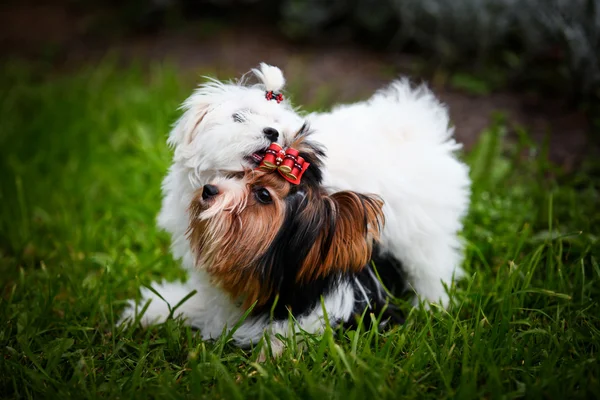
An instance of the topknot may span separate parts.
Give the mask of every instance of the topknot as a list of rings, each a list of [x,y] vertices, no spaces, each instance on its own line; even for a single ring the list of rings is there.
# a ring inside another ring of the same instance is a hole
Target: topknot
[[[252,71],[257,78],[261,81],[264,86],[266,91],[271,91],[278,92],[282,89],[285,84],[285,79],[281,70],[277,67],[269,65],[265,63],[261,63],[258,69],[252,69]]]

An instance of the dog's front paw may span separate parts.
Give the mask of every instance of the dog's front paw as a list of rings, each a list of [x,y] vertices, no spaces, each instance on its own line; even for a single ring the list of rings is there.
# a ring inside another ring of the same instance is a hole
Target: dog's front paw
[[[285,349],[285,345],[280,339],[276,338],[268,339],[263,337],[264,342],[256,362],[262,363],[266,362],[267,359],[271,358],[276,359],[281,356]]]
[[[127,305],[122,314],[117,324],[119,326],[124,324],[129,325],[139,323],[144,327],[165,322],[169,316],[170,312],[165,303],[164,306],[160,306],[161,300],[159,299],[144,298],[141,303],[137,303],[133,300],[129,300]],[[146,308],[146,303],[149,306]]]
[[[168,296],[173,292],[166,291],[162,294],[163,298],[161,298],[152,291],[146,288],[141,291],[142,297],[138,304],[133,300],[129,300],[127,306],[116,325],[140,323],[144,327],[164,323],[171,315],[171,309],[166,301],[171,300],[171,307],[175,306],[180,299],[172,299]],[[176,311],[174,317],[178,317],[182,315],[181,311]],[[158,288],[161,289],[165,288],[165,285],[159,285]],[[174,287],[179,287],[179,284],[169,284]]]

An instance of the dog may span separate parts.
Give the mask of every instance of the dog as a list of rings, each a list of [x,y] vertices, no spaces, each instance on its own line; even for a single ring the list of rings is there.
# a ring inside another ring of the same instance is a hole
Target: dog
[[[142,290],[142,302],[152,300],[140,320],[143,326],[163,321],[171,315],[182,318],[201,331],[203,338],[216,338],[247,315],[232,337],[239,347],[259,342],[265,333],[288,335],[290,331],[288,312],[293,314],[296,326],[308,332],[321,332],[325,323],[320,297],[332,326],[349,323],[361,307],[384,312],[382,322],[403,320],[389,303],[388,288],[395,295],[412,289],[415,303],[421,300],[447,305],[450,301],[445,287],[461,276],[462,243],[457,234],[469,205],[470,187],[468,167],[455,156],[460,146],[453,140],[447,110],[424,85],[414,89],[407,80],[397,80],[366,101],[334,108],[331,112],[302,115],[280,93],[286,81],[280,69],[264,64],[252,71],[260,83],[208,81],[183,102],[184,112],[169,135],[168,143],[174,148],[173,163],[163,183],[163,201],[157,224],[171,234],[173,254],[190,274],[186,283],[163,283],[155,287],[163,299],[147,289]],[[273,176],[254,170],[263,163],[273,143],[284,149],[300,147],[298,156],[310,161],[303,180],[292,188],[276,189]],[[330,204],[331,224],[352,227],[352,242],[331,236],[325,245],[313,236],[326,235],[327,225],[312,228],[312,240],[304,243],[305,233],[296,226],[319,222],[323,216],[318,204]],[[256,182],[269,182],[263,186],[279,209],[250,218],[248,203],[260,201],[251,189]],[[131,300],[120,321],[132,321],[140,308]],[[293,267],[282,277],[287,255]],[[335,252],[362,256],[334,258]],[[194,291],[194,295],[181,305],[180,301]],[[331,264],[328,257],[344,262]],[[180,305],[173,313],[169,306]],[[295,200],[302,192],[303,201]]]

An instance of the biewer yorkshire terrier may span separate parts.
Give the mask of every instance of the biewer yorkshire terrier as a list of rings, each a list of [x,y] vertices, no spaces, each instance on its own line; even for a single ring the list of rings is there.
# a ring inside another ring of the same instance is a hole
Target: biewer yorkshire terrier
[[[165,321],[172,313],[200,331],[204,339],[216,338],[245,318],[231,336],[238,346],[257,344],[265,333],[287,335],[300,329],[316,334],[325,327],[324,310],[332,327],[353,323],[366,309],[379,315],[382,323],[403,321],[389,297],[412,291],[414,299],[448,305],[447,287],[462,276],[462,243],[458,236],[469,203],[470,183],[467,166],[455,157],[459,146],[452,137],[447,110],[424,85],[413,89],[407,80],[396,81],[364,102],[340,106],[327,113],[300,115],[281,94],[285,81],[279,68],[263,64],[253,72],[259,82],[251,86],[244,80],[227,83],[212,80],[198,88],[182,105],[184,112],[169,135],[168,143],[174,148],[173,163],[163,183],[163,201],[157,224],[172,235],[172,252],[188,272],[188,281],[153,286],[162,298],[143,288],[141,306],[131,301],[120,321],[134,321],[143,304],[152,301],[139,319],[144,326]]]

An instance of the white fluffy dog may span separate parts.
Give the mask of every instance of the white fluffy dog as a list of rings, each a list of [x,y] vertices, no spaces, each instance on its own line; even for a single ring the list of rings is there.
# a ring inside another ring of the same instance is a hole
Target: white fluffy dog
[[[326,157],[320,169],[323,179],[322,183],[329,193],[352,191],[378,195],[384,202],[385,224],[378,247],[373,254],[375,264],[400,266],[408,285],[421,299],[446,305],[449,300],[444,286],[461,276],[462,245],[457,235],[469,204],[470,184],[467,166],[456,158],[455,151],[460,147],[452,137],[447,110],[426,87],[412,88],[407,80],[397,80],[365,102],[335,107],[331,112],[300,116],[279,93],[285,82],[279,68],[261,64],[260,70],[252,70],[261,83],[247,86],[244,82],[224,83],[213,80],[199,87],[183,104],[183,114],[172,130],[168,142],[174,149],[173,163],[163,183],[163,203],[158,219],[159,226],[171,234],[173,254],[190,274],[186,283],[163,283],[154,287],[172,308],[194,290],[194,295],[178,307],[174,314],[187,319],[188,323],[200,330],[204,338],[216,338],[225,330],[234,326],[246,311],[240,299],[234,297],[215,281],[204,265],[200,265],[189,240],[190,206],[200,191],[215,182],[225,185],[239,173],[256,167],[270,143],[276,142],[285,147],[290,146],[307,123],[313,132],[310,139],[326,148]],[[297,325],[308,332],[319,332],[324,327],[323,310],[319,301],[321,295],[332,325],[348,322],[358,310],[356,304],[369,305],[369,299],[382,288],[378,283],[375,289],[358,276],[351,276],[347,279],[336,279],[332,287],[317,293],[311,306],[294,315]],[[265,331],[287,335],[290,331],[287,318],[272,321],[267,313],[250,314],[232,336],[240,346],[258,342]],[[141,320],[143,325],[164,321],[170,314],[169,305],[145,288],[142,292],[142,303],[152,300]],[[139,308],[132,301],[121,320],[133,320]],[[400,286],[400,277],[398,283],[384,281],[385,287]]]

